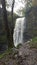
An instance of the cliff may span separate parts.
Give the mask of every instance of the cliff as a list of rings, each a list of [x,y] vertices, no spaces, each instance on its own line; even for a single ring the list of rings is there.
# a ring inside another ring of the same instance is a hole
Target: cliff
[[[27,28],[27,32],[28,34],[33,36],[37,35],[37,6],[35,7],[31,7],[29,11],[26,12],[26,18]]]

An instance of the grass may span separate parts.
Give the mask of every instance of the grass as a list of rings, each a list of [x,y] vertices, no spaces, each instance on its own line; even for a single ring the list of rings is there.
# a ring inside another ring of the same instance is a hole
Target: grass
[[[10,49],[6,50],[3,54],[0,54],[0,59],[4,57],[4,56],[9,54],[10,52],[11,54],[12,49]]]
[[[30,43],[30,48],[36,48],[37,50],[37,37],[34,37]]]

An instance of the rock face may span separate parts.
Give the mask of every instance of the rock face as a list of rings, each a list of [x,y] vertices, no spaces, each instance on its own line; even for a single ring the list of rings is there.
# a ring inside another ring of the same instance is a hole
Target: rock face
[[[31,7],[29,11],[26,12],[27,15],[26,16],[27,28],[27,34],[28,34],[32,36],[37,35],[37,6],[35,7]]]
[[[33,6],[37,6],[37,0],[32,0],[32,2]]]

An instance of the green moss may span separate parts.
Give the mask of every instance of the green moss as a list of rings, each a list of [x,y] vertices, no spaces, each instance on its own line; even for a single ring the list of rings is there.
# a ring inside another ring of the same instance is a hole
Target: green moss
[[[37,44],[37,37],[36,37],[32,39],[32,42],[36,42]]]
[[[30,43],[30,48],[36,48],[37,50],[37,37],[35,37],[35,39],[34,37]]]

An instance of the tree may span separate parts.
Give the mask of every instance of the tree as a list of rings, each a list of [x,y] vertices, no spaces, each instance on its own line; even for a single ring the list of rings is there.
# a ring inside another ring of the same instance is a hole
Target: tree
[[[5,26],[5,30],[7,35],[8,42],[8,46],[9,48],[12,47],[12,40],[10,30],[8,24],[7,13],[6,9],[6,5],[5,0],[1,0],[3,12],[3,17]]]
[[[13,16],[14,12],[13,14],[14,8],[15,0],[13,0],[12,3],[12,15],[11,13],[12,17],[12,30],[11,28],[12,40],[13,45],[14,47],[13,37],[14,27],[14,23]]]

